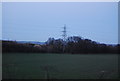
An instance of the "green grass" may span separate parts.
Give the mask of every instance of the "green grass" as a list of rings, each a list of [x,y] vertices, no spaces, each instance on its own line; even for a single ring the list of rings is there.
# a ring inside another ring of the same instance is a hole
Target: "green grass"
[[[48,73],[50,79],[99,79],[102,74],[101,70],[102,71],[105,71],[103,75],[104,76],[100,78],[103,79],[117,79],[118,75],[118,58],[117,54],[102,55],[98,54],[94,55],[90,54],[86,55],[82,54],[83,55],[60,54],[4,54],[2,55],[3,63],[3,79],[46,79],[46,73],[45,66],[46,68],[47,66],[49,75]]]

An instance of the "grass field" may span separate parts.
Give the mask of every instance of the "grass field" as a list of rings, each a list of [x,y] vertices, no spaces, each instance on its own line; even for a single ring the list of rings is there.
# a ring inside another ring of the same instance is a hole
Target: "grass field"
[[[96,55],[90,54],[86,55],[82,54],[83,55],[74,54],[76,55],[68,54],[4,54],[2,55],[3,63],[2,68],[3,72],[3,76],[2,74],[3,79],[48,79],[46,78],[53,79],[100,79],[117,79],[118,75],[118,55],[116,54],[103,55],[97,54]]]

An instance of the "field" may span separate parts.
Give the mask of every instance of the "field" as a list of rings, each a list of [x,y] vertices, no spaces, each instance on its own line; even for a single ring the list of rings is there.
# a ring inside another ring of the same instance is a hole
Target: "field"
[[[2,55],[3,63],[2,61],[3,65],[2,69],[3,71],[3,76],[2,74],[3,79],[117,79],[118,75],[118,55],[116,54],[102,55],[104,54],[95,54],[97,55],[89,54],[86,55],[82,54],[81,55],[75,54],[76,55],[68,54],[19,54],[21,53],[15,54],[11,54],[7,53]]]

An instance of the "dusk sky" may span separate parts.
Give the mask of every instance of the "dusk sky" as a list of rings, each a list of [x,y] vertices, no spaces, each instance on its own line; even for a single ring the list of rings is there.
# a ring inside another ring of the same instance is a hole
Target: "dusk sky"
[[[109,44],[117,44],[118,42],[118,3],[116,2],[20,2],[9,2],[5,3],[6,2],[2,3],[2,15],[3,13],[2,20],[2,39],[16,40],[29,41],[42,41],[40,42],[48,41],[46,40],[50,37],[54,37],[55,39],[60,38],[61,38],[62,32],[60,31],[64,30],[62,28],[66,23],[67,31],[67,35],[70,36],[81,36],[81,37],[90,39],[97,42]]]

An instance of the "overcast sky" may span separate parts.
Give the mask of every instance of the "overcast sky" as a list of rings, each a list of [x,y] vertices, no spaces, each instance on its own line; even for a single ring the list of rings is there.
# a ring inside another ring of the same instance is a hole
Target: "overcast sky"
[[[118,3],[116,2],[36,2],[38,3],[32,2],[20,2],[9,2],[7,3],[3,3],[2,6],[2,12],[3,16],[2,21],[3,24],[2,39],[16,40],[33,41],[45,41],[50,37],[58,38],[62,38],[61,36],[62,32],[60,31],[64,30],[62,28],[66,23],[67,31],[68,31],[67,34],[69,36],[80,36],[84,38],[86,38],[102,43],[110,44],[114,44],[118,43]]]

